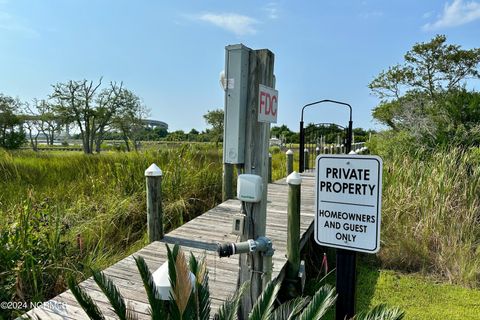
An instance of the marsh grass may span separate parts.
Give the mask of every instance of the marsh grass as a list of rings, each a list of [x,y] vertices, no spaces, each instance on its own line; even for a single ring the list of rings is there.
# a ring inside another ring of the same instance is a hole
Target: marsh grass
[[[453,283],[477,287],[480,283],[480,155],[477,149],[466,151],[452,149],[447,151],[437,151],[432,154],[419,152],[414,155],[404,154],[384,159],[384,172],[382,222],[382,247],[379,256],[384,265],[391,268],[422,272],[437,275]]]
[[[87,156],[77,152],[0,152],[0,216],[3,222],[0,226],[0,300],[43,301],[65,290],[65,279],[72,273],[79,279],[89,276],[89,268],[102,269],[146,245],[145,185],[144,170],[154,162],[164,171],[162,186],[166,231],[174,228],[211,208],[221,201],[221,151],[211,145],[195,144],[160,148],[154,146],[140,153],[107,152],[100,155]],[[466,151],[456,149],[432,153],[400,151],[383,155],[384,173],[382,221],[382,248],[378,256],[384,266],[392,269],[420,272],[466,286],[478,287],[480,280],[480,153],[477,149]],[[286,154],[277,150],[271,150],[273,159],[273,180],[285,177]],[[298,170],[298,153],[296,153],[294,170]],[[3,310],[0,318],[12,316]]]
[[[11,153],[0,151],[0,217],[3,222],[0,226],[0,300],[5,301],[43,301],[65,290],[65,279],[72,273],[79,278],[88,277],[90,268],[102,269],[144,245],[146,241],[146,203],[144,170],[152,163],[156,163],[163,171],[162,190],[164,209],[164,226],[167,231],[178,226],[211,208],[221,201],[221,151],[210,145],[182,145],[172,148],[150,149],[140,153],[107,152],[99,155],[84,155],[78,152],[35,152],[21,151]],[[12,316],[0,313],[0,318]]]

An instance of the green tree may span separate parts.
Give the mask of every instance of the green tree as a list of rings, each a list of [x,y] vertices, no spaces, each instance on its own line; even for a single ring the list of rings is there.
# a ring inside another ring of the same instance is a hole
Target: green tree
[[[112,128],[120,132],[122,139],[125,143],[127,151],[130,151],[130,142],[132,142],[136,151],[137,149],[139,140],[145,138],[145,132],[142,120],[144,118],[148,115],[148,110],[141,102],[140,98],[131,91],[121,87],[117,98],[114,102],[115,106],[114,107],[115,111],[112,117]]]
[[[353,135],[356,143],[357,142],[363,142],[368,141],[369,138],[371,134],[375,134],[377,132],[374,130],[370,130],[372,129],[366,130],[362,128],[354,128],[353,131]]]
[[[209,111],[204,115],[203,116],[206,122],[211,128],[209,132],[210,133],[211,141],[212,141],[216,142],[217,147],[219,142],[223,141],[224,123],[224,111],[221,109],[217,109],[215,110]]]
[[[166,136],[166,140],[169,141],[187,141],[187,136],[183,130],[178,130],[171,132]]]
[[[452,138],[461,145],[479,144],[480,140],[476,138],[480,129],[478,118],[475,110],[479,109],[478,98],[478,93],[465,89],[468,79],[479,79],[480,48],[462,49],[459,45],[446,44],[446,36],[438,35],[428,42],[415,44],[405,55],[403,64],[398,64],[379,74],[369,85],[372,92],[380,98],[381,102],[373,111],[373,118],[397,132],[403,131],[409,135],[419,144],[426,145],[432,147],[443,144],[450,143]]]
[[[37,111],[37,125],[38,123],[37,129],[45,136],[47,141],[47,145],[53,145],[55,138],[56,134],[61,131],[62,124],[62,120],[59,116],[55,114],[55,106],[50,101],[46,100],[40,100],[34,99],[34,104]]]
[[[280,126],[273,126],[271,129],[271,134],[270,132],[271,137],[276,137],[280,139],[285,143],[298,143],[299,141],[299,137],[298,133],[291,131],[286,125],[282,125]]]
[[[438,94],[449,90],[462,88],[468,78],[479,78],[480,74],[478,68],[480,61],[480,48],[476,48],[467,50],[463,49],[458,45],[447,44],[445,35],[438,35],[429,42],[425,43],[417,43],[404,56],[405,62],[401,65],[399,64],[389,68],[387,71],[383,71],[369,84],[369,88],[378,96],[383,100],[398,99],[407,92],[420,92],[425,94],[431,99],[436,99]]]
[[[26,140],[25,134],[23,130],[22,122],[18,114],[20,111],[22,104],[20,100],[1,94],[0,95],[0,147],[8,149],[15,149],[21,146]]]
[[[53,92],[51,97],[56,103],[56,116],[64,120],[65,123],[74,123],[79,129],[83,144],[83,149],[86,154],[90,154],[94,152],[100,152],[100,147],[105,138],[107,132],[115,127],[121,127],[121,129],[124,139],[132,139],[133,133],[138,131],[139,123],[139,118],[144,114],[145,108],[139,103],[139,98],[130,91],[124,88],[122,83],[111,82],[108,88],[100,89],[102,82],[101,77],[97,84],[87,80],[77,81],[70,81],[53,85]]]
[[[81,81],[75,81],[71,80],[65,83],[58,83],[53,86],[53,92],[51,96],[57,103],[58,107],[56,113],[61,117],[76,124],[80,131],[83,145],[84,152],[87,154],[93,153],[93,146],[95,139],[96,127],[95,123],[96,111],[95,103],[96,93],[101,85],[101,78],[98,83],[94,85],[93,81],[89,81],[85,80]]]

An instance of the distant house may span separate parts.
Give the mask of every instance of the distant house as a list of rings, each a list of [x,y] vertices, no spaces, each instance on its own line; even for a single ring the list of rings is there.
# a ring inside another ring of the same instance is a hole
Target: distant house
[[[269,144],[271,146],[282,146],[282,140],[281,140],[276,137],[272,137],[271,139],[270,137]]]

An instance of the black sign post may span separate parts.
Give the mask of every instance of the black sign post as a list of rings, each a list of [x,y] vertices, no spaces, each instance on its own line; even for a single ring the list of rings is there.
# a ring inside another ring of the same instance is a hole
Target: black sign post
[[[356,278],[356,252],[351,250],[337,249],[336,252],[336,288],[338,296],[336,304],[336,320],[351,319],[355,314]],[[353,131],[352,126],[352,119],[350,118],[347,134],[346,145],[346,155],[351,151],[352,141],[352,135]]]
[[[351,250],[337,249],[336,252],[336,288],[338,296],[336,304],[336,320],[350,319],[354,316],[355,312],[356,279],[356,252]]]

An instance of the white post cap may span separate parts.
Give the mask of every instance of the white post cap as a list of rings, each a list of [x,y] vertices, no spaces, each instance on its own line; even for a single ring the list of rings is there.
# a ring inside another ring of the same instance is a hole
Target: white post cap
[[[320,151],[320,147],[316,147],[315,150],[316,151]]]
[[[170,300],[171,293],[171,289],[168,268],[168,261],[165,261],[154,273],[153,271],[152,277],[155,285],[157,289],[158,296],[156,297],[162,300]],[[194,287],[196,280],[195,275],[191,272],[189,272],[190,281],[192,285],[192,289]]]
[[[292,155],[295,153],[290,149],[288,149],[286,153],[288,155]]]
[[[349,152],[350,155],[355,155],[356,153],[356,152],[352,150],[352,151]]]
[[[162,176],[163,174],[160,168],[154,163],[152,165],[145,170],[145,176],[154,176],[152,177],[158,176]]]
[[[301,176],[298,172],[294,171],[287,177],[287,179],[286,180],[288,184],[295,185],[300,185],[302,181],[302,177]]]
[[[304,152],[308,152],[307,153],[310,151],[306,148],[305,147]]]
[[[269,154],[269,158],[272,158],[272,154],[270,152]]]

